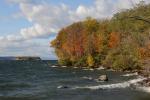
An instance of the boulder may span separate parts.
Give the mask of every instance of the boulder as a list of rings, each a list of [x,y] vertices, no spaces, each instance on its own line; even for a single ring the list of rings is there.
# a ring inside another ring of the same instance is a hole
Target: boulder
[[[100,76],[99,76],[98,80],[103,81],[108,81],[108,79],[107,75],[102,75]]]

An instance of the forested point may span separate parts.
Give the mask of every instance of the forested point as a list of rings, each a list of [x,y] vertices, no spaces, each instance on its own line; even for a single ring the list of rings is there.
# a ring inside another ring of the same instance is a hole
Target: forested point
[[[130,9],[124,10],[116,14],[110,19],[94,19],[89,17],[83,21],[77,22],[60,30],[56,39],[51,42],[51,46],[55,48],[55,51],[59,59],[59,63],[62,65],[73,66],[84,67],[88,67],[92,68],[101,66],[102,65],[107,68],[111,68],[117,70],[129,70],[140,69],[143,63],[141,62],[147,59],[150,59],[150,4],[144,4],[143,2]]]

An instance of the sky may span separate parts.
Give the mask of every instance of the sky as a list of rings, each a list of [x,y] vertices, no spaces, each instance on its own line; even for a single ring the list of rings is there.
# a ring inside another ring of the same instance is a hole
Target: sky
[[[54,50],[50,45],[50,41],[51,41],[56,38],[57,35],[60,29],[66,26],[71,24],[71,23],[83,20],[87,17],[92,17],[98,19],[106,18],[110,18],[116,13],[122,11],[122,10],[131,8],[140,2],[142,0],[0,0],[0,56],[39,56],[44,59],[57,59],[57,55],[56,57]],[[147,3],[150,3],[150,0],[144,0],[146,4]]]

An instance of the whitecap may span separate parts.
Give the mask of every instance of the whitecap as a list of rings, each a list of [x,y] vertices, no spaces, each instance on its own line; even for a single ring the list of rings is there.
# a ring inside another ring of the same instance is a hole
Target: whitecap
[[[66,89],[70,87],[61,85],[59,85],[61,86],[57,86],[57,89]]]
[[[142,90],[146,92],[149,92],[150,94],[150,87],[142,87]]]
[[[77,69],[79,67],[74,67],[72,68]]]
[[[150,87],[144,87],[146,86],[141,87],[143,86],[140,86],[136,87],[136,90],[146,92],[150,93]]]
[[[100,70],[101,70],[105,69],[103,66],[101,66],[95,69]]]
[[[60,89],[64,86],[61,85],[56,87],[58,88],[59,89]]]
[[[91,77],[87,77],[85,76],[81,78],[91,80],[94,78]]]
[[[85,68],[82,70],[90,70],[86,68]]]
[[[62,66],[60,67],[66,68],[68,66]]]
[[[54,65],[50,67],[56,68],[54,67],[59,67]]]
[[[91,68],[85,68],[82,70],[86,70],[93,71],[95,70]]]
[[[137,85],[136,88],[137,90],[150,93],[150,86],[141,86],[141,84],[135,84]],[[149,77],[145,80],[150,79],[150,77]]]
[[[130,80],[125,82],[113,84],[103,85],[91,86],[77,87],[72,88],[75,89],[89,89],[93,90],[100,89],[110,89],[121,88],[125,88],[129,87],[133,84],[135,84],[142,81],[146,79],[147,78],[138,78],[136,79]]]
[[[91,68],[91,69],[88,70],[93,71],[95,70]]]
[[[137,76],[139,74],[136,72],[134,73],[130,73],[122,75],[121,76],[129,77],[130,76]]]

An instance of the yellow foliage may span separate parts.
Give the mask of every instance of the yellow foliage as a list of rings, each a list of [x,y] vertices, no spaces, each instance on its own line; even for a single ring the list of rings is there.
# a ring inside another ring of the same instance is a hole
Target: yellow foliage
[[[87,63],[89,67],[95,66],[94,65],[95,62],[92,56],[90,55],[88,55],[87,59]]]

